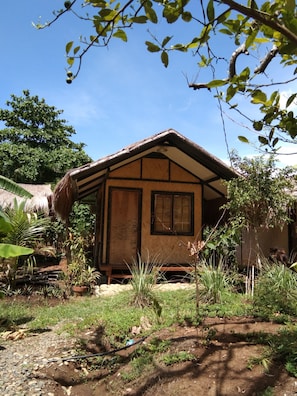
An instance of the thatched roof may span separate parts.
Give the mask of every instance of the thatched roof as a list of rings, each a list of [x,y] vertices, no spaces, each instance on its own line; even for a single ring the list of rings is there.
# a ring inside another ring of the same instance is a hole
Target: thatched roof
[[[53,192],[49,184],[45,184],[39,185],[18,183],[21,187],[30,192],[34,196],[30,199],[23,198],[0,188],[0,205],[2,208],[13,207],[15,198],[19,203],[25,200],[26,201],[25,208],[25,212],[40,212],[44,213],[48,215],[50,211],[51,207],[52,198]]]
[[[55,211],[63,219],[67,219],[71,210],[72,206],[75,201],[82,200],[96,192],[100,186],[108,176],[109,172],[147,155],[158,154],[162,154],[199,178],[203,184],[203,189],[204,199],[209,200],[224,196],[226,193],[226,188],[221,182],[223,179],[228,180],[235,177],[235,172],[223,162],[202,148],[173,129],[170,129],[128,146],[113,154],[75,169],[68,171],[64,178],[59,182],[55,190],[53,199]]]

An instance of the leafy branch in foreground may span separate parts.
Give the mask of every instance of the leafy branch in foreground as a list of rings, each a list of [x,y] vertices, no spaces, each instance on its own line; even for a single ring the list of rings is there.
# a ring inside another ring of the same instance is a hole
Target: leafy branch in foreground
[[[169,57],[173,52],[192,53],[198,60],[199,71],[204,70],[206,75],[206,81],[189,83],[189,87],[198,90],[202,89],[215,90],[215,97],[229,105],[231,109],[236,109],[239,105],[233,101],[237,94],[244,95],[253,104],[261,104],[260,112],[264,113],[263,119],[251,121],[256,132],[260,132],[259,143],[275,150],[277,145],[282,138],[294,141],[296,136],[296,123],[289,107],[294,102],[296,95],[292,86],[293,93],[288,99],[285,109],[281,109],[277,90],[271,94],[270,87],[275,83],[274,78],[268,75],[269,65],[273,62],[287,68],[288,73],[281,73],[285,76],[277,84],[285,84],[288,92],[291,83],[295,80],[296,69],[297,27],[297,17],[295,1],[277,0],[273,2],[262,2],[258,4],[254,1],[243,4],[233,0],[177,0],[173,1],[151,0],[133,0],[109,2],[102,0],[85,0],[81,3],[75,1],[65,1],[63,8],[54,12],[54,17],[48,22],[35,24],[36,28],[41,29],[51,26],[66,14],[72,14],[79,22],[87,24],[87,28],[82,27],[82,31],[87,30],[88,34],[82,34],[79,44],[71,41],[66,44],[67,68],[67,82],[71,83],[78,75],[81,69],[83,59],[92,47],[107,47],[113,38],[128,42],[129,35],[137,34],[137,26],[144,26],[158,25],[159,31],[165,30],[165,36],[159,38],[151,34],[152,40],[145,40],[148,52],[160,54],[161,61],[165,68],[169,66]],[[226,70],[226,62],[229,66],[227,76],[221,76],[221,64]],[[244,60],[239,67],[237,60],[244,54]],[[263,80],[268,81],[264,90]],[[76,71],[71,70],[76,62]],[[89,33],[90,25],[93,33]],[[277,71],[275,77],[280,78]],[[267,116],[267,106],[270,110]],[[223,39],[225,44],[221,45]]]

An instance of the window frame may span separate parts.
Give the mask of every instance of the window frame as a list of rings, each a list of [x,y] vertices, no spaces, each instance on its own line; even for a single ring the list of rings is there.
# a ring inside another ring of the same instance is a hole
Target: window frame
[[[151,192],[151,235],[172,235],[172,236],[176,235],[193,236],[194,234],[194,192],[187,192],[165,191],[157,191],[155,190]],[[161,231],[160,230],[156,230],[155,225],[155,203],[157,195],[168,196],[166,197],[171,197],[171,212],[170,225],[168,228]],[[188,220],[189,220],[190,227],[189,231],[176,231],[174,222],[175,218],[174,213],[174,196],[182,197],[186,197],[190,198],[190,205],[189,216]]]

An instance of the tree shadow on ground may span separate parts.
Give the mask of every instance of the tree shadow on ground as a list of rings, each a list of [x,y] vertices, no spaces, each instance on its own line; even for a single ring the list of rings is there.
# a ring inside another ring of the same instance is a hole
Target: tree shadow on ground
[[[71,386],[75,395],[88,394],[79,393],[79,389],[92,389],[92,395],[106,394],[125,395],[124,391],[127,387],[129,396],[147,395],[162,395],[183,394],[188,396],[197,394],[238,396],[240,394],[259,396],[267,389],[286,385],[286,381],[289,377],[285,371],[283,362],[276,359],[271,361],[268,374],[262,365],[249,365],[249,361],[254,358],[259,358],[264,348],[272,337],[276,337],[277,328],[272,324],[266,324],[266,330],[271,326],[271,331],[262,331],[260,325],[247,318],[245,321],[228,320],[226,325],[219,320],[197,328],[179,326],[173,329],[165,329],[155,333],[146,339],[146,343],[134,345],[119,352],[111,350],[105,339],[104,329],[101,325],[91,333],[85,335],[86,353],[104,353],[104,359],[89,358],[74,362],[69,362],[67,366],[59,365],[47,370],[47,376],[63,386]],[[162,341],[169,341],[169,351],[154,353],[149,370],[140,372],[136,379],[124,380],[123,373],[129,374],[135,365],[135,357],[142,356],[143,350],[151,351],[149,346],[152,341],[156,337]],[[196,357],[190,361],[183,361],[168,366],[164,362],[164,354],[175,354],[185,350]]]

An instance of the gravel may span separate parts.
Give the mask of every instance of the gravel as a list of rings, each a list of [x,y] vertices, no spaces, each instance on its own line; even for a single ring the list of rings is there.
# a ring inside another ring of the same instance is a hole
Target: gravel
[[[44,378],[40,378],[38,371],[47,365],[48,367],[51,363],[51,359],[58,359],[65,355],[70,356],[74,354],[72,349],[74,340],[65,334],[59,335],[53,329],[48,332],[44,332],[15,341],[11,340],[7,341],[1,341],[0,360],[0,392],[1,396],[55,396],[46,390],[49,379]]]

